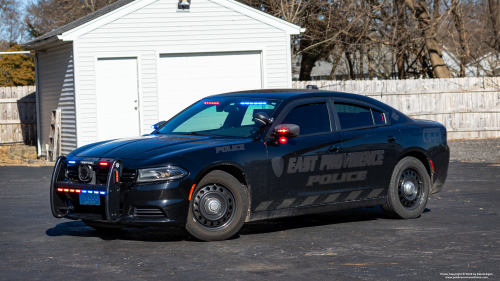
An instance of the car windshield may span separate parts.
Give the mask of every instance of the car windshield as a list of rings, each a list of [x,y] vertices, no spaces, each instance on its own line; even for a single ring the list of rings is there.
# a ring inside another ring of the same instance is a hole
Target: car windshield
[[[270,116],[281,101],[277,100],[245,98],[209,98],[201,101],[190,107],[172,119],[156,133],[162,134],[182,134],[203,135],[236,137],[254,137],[261,133],[260,130],[264,127],[262,123],[254,121],[253,116],[258,112],[262,112]]]

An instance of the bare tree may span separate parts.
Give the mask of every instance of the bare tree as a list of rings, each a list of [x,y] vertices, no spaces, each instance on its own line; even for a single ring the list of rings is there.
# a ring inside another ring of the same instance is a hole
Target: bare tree
[[[27,8],[27,15],[25,19],[25,23],[29,34],[33,38],[37,37],[67,24],[117,1],[119,0],[31,0]]]
[[[14,0],[0,0],[0,41],[6,42],[3,44],[11,46],[23,40],[24,31],[24,27],[21,20],[21,15],[22,3],[18,1]]]

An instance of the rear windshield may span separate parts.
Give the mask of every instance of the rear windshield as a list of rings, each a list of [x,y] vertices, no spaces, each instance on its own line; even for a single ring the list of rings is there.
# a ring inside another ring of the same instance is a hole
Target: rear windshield
[[[161,134],[181,134],[204,135],[238,137],[254,137],[261,133],[260,130],[264,127],[261,123],[254,121],[253,116],[258,112],[262,112],[271,117],[276,107],[280,104],[280,100],[259,99],[237,98],[210,98],[201,101],[190,107],[172,119],[157,132]]]

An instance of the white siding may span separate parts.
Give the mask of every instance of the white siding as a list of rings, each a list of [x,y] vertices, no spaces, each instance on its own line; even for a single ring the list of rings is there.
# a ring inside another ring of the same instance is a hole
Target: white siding
[[[38,86],[40,101],[40,133],[42,154],[46,156],[46,145],[49,141],[51,118],[51,111],[57,109],[62,109],[62,154],[66,155],[76,148],[75,103],[73,60],[73,45],[70,43],[62,46],[46,50],[46,52],[38,54],[39,85]]]
[[[193,1],[190,12],[177,12],[177,0],[159,0],[151,4],[79,37],[77,47],[79,115],[79,146],[97,141],[96,123],[95,72],[96,57],[116,57],[139,56],[139,68],[142,133],[149,133],[151,125],[158,121],[158,99],[157,66],[160,54],[173,50],[198,51],[202,48],[206,52],[230,50],[254,51],[252,46],[261,46],[264,50],[264,79],[266,88],[288,88],[288,77],[287,56],[287,34],[281,30],[207,0],[199,0]]]

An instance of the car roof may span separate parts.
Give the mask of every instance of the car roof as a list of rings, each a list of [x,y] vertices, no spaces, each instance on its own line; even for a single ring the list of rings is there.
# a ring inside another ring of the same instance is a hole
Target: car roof
[[[236,92],[232,92],[210,96],[210,98],[219,97],[227,97],[250,98],[255,98],[276,99],[286,101],[288,102],[293,100],[305,98],[320,97],[330,97],[347,98],[354,99],[370,103],[387,109],[388,105],[366,96],[355,94],[340,92],[329,91],[309,89],[262,89],[260,90],[240,91]]]

